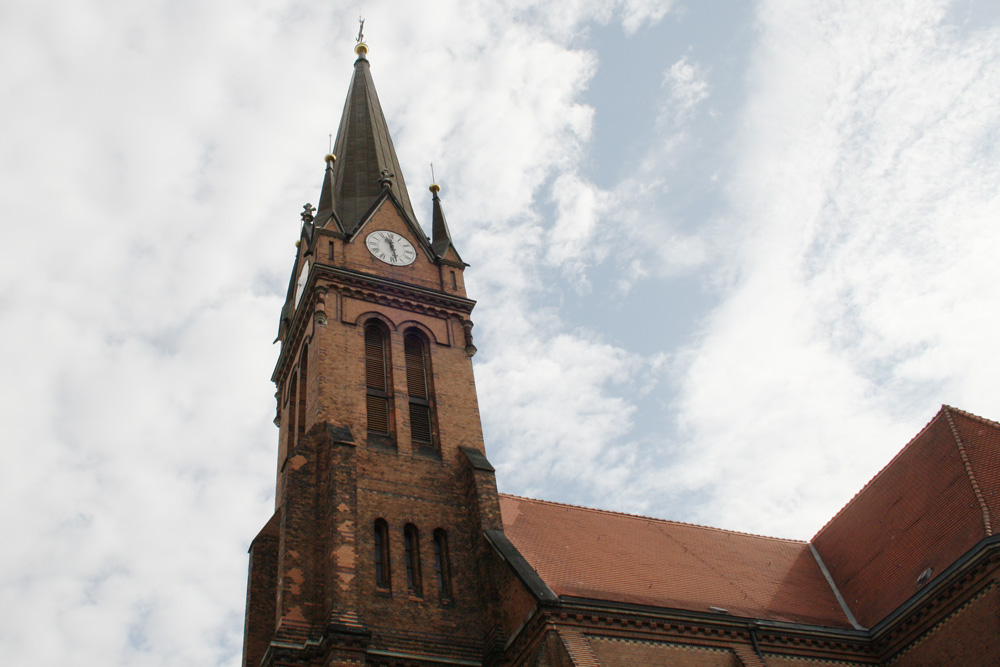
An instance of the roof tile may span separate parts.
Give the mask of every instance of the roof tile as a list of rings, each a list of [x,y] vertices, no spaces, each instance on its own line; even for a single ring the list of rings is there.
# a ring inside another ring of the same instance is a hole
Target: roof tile
[[[1000,488],[1000,425],[946,407],[815,536],[813,542],[859,623],[871,628],[926,584],[920,575],[930,568],[932,576],[941,573],[986,535],[982,508],[970,470],[982,476],[985,497],[996,502],[992,490]],[[967,468],[963,457],[967,454],[972,464]],[[954,432],[948,421],[957,424]]]
[[[712,528],[527,499],[500,494],[505,533],[545,582],[559,595],[704,612],[720,609],[737,616],[842,627],[851,627],[805,542],[744,534]]]

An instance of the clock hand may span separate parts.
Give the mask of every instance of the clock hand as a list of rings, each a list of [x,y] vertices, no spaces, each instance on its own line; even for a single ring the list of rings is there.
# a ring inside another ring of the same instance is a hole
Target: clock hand
[[[384,238],[388,244],[390,249],[390,252],[394,261],[398,260],[397,259],[397,255],[393,241],[391,236],[387,235]]]

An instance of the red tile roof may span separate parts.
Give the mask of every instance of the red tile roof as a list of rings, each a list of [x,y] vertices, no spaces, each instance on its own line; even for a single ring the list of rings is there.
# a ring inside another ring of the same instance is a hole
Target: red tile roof
[[[712,607],[721,608],[736,616],[841,627],[851,627],[806,542],[770,538],[693,525],[527,499],[501,494],[500,498],[505,534],[551,589],[558,595],[703,612],[710,612]]]
[[[935,418],[812,539],[814,544],[855,616],[862,625],[872,627],[919,590],[918,577],[929,568],[937,576],[993,530],[1000,502],[1000,425],[944,405]]]

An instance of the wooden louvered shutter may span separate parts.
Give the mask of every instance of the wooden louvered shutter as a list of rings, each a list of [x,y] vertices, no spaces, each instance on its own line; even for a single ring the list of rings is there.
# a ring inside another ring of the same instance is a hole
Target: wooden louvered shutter
[[[295,443],[299,443],[305,434],[306,428],[306,409],[307,387],[307,375],[308,345],[304,345],[302,351],[300,364],[298,398]]]
[[[383,332],[376,326],[368,326],[365,331],[366,376],[367,388],[377,390],[386,391],[386,383],[385,342]]]
[[[299,408],[299,404],[297,396],[298,384],[297,374],[293,374],[289,382],[288,415],[286,430],[286,455],[289,455],[295,447],[298,421],[297,415]]]
[[[411,435],[413,442],[429,445],[433,443],[432,417],[427,378],[427,371],[426,348],[420,337],[414,334],[408,334],[404,340],[404,349],[407,378],[407,389],[409,396],[409,404]]]
[[[410,398],[428,399],[424,353],[424,347],[421,340],[417,336],[410,334],[405,339],[404,344],[407,378],[407,388]]]
[[[365,328],[365,360],[368,427],[369,432],[387,435],[390,433],[389,424],[389,403],[385,335],[379,327],[372,325]]]

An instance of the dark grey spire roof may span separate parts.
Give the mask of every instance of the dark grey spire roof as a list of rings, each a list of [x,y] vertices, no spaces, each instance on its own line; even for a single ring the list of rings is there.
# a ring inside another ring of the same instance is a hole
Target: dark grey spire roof
[[[371,75],[369,62],[362,51],[355,63],[355,68],[334,147],[336,161],[333,165],[332,181],[329,201],[345,232],[351,234],[361,221],[362,217],[382,193],[383,170],[388,173],[392,192],[410,219],[416,221],[398,159],[392,143]],[[327,200],[325,191],[320,206],[321,213]]]
[[[451,236],[438,194],[440,188],[436,184],[431,186],[430,190],[432,193],[433,202],[432,227],[432,247],[435,253],[439,257],[443,257],[452,244],[452,240]]]
[[[324,179],[319,202],[319,208],[316,215],[315,224],[318,227],[343,231],[339,226],[339,221],[334,210],[335,206],[334,201],[334,166],[336,158],[331,154],[326,155],[326,166]]]

